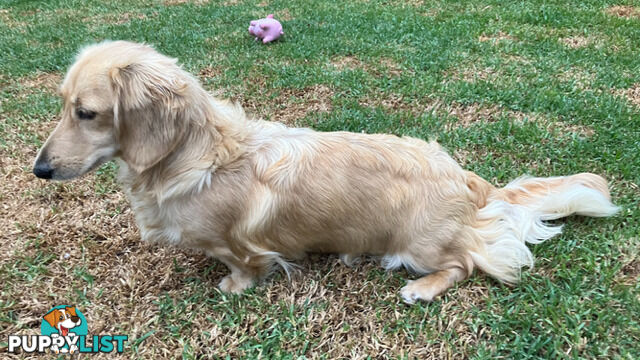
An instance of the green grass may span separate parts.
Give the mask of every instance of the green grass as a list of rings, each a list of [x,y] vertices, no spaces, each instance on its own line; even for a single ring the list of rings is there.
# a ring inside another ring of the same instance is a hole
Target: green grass
[[[17,210],[34,215],[28,219],[13,212],[3,212],[7,233],[0,238],[12,245],[0,257],[0,327],[25,332],[40,326],[28,317],[41,317],[42,305],[31,307],[29,288],[44,297],[37,301],[75,303],[101,314],[114,301],[138,320],[106,328],[132,334],[125,357],[202,357],[213,355],[275,358],[377,356],[378,347],[348,353],[347,348],[376,340],[391,347],[398,339],[414,347],[394,348],[383,357],[548,358],[640,358],[640,308],[639,261],[640,108],[622,93],[640,83],[640,19],[612,16],[604,10],[619,3],[604,1],[410,1],[378,0],[345,2],[324,0],[267,1],[263,7],[254,1],[183,3],[168,6],[161,1],[40,1],[0,0],[0,164],[19,168],[24,174],[4,180],[0,200],[30,205]],[[465,167],[500,185],[520,175],[552,176],[591,171],[611,179],[613,199],[623,210],[611,219],[568,218],[563,235],[533,248],[537,268],[524,273],[521,285],[507,288],[483,276],[474,276],[433,303],[407,307],[395,294],[408,274],[387,273],[369,265],[332,278],[335,261],[324,258],[304,267],[309,272],[290,284],[280,275],[242,296],[226,296],[215,289],[215,283],[226,271],[221,264],[170,249],[161,263],[170,285],[145,284],[154,291],[152,300],[131,285],[126,296],[109,298],[113,280],[100,274],[106,268],[125,268],[131,254],[148,254],[133,235],[119,237],[118,230],[130,228],[126,202],[118,201],[114,164],[105,165],[88,184],[12,186],[11,181],[27,181],[30,164],[61,106],[52,88],[27,84],[44,73],[63,74],[80,46],[106,39],[123,39],[151,43],[160,51],[176,58],[193,74],[214,70],[200,77],[205,87],[254,107],[268,118],[326,131],[339,130],[392,133],[439,140],[450,152],[465,158]],[[251,19],[286,13],[284,38],[267,46],[254,42],[245,31]],[[73,222],[89,218],[98,203],[95,224],[113,224],[110,232],[77,229],[59,210],[70,198],[78,211]],[[74,264],[59,264],[59,241],[64,238],[79,252]],[[328,111],[303,111],[313,101],[318,85],[329,90],[321,94]],[[307,284],[316,284],[333,296],[304,299]],[[65,292],[58,294],[45,284],[69,279]],[[273,293],[272,285],[285,292],[296,284],[294,300]],[[587,39],[587,45],[574,48],[562,43],[567,38]],[[151,315],[135,314],[136,303],[148,301]],[[371,294],[345,295],[346,282]],[[44,225],[37,215],[50,207],[51,219]],[[345,322],[323,322],[320,312],[332,320],[346,316]],[[293,106],[302,110],[299,117],[286,115]],[[347,311],[332,304],[336,298],[348,305]],[[468,116],[452,110],[478,108]],[[121,254],[103,261],[101,252]],[[397,99],[396,106],[385,106],[384,99]],[[321,343],[332,336],[344,343]],[[58,231],[44,231],[42,226],[57,227]],[[640,8],[639,1],[622,3]]]

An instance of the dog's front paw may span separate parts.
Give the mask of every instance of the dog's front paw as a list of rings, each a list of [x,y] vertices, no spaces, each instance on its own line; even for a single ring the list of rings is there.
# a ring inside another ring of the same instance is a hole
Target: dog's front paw
[[[242,293],[246,289],[252,286],[253,282],[251,278],[230,274],[222,279],[218,286],[223,292],[238,294]]]
[[[413,304],[418,301],[422,301],[431,302],[435,296],[430,288],[423,285],[417,281],[408,281],[407,285],[403,287],[400,291],[400,295],[401,295],[405,303],[409,304]]]

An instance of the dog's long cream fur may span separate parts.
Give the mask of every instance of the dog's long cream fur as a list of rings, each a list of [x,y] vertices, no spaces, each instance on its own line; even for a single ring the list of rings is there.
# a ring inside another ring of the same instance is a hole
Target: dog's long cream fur
[[[560,233],[560,227],[549,225],[543,221],[571,215],[608,216],[616,213],[604,178],[588,173],[556,178],[521,178],[499,190],[475,174],[462,169],[437,143],[406,137],[338,132],[324,133],[288,127],[278,123],[247,119],[239,106],[215,99],[204,91],[196,79],[176,65],[176,61],[144,45],[119,41],[105,42],[84,48],[68,72],[61,88],[65,103],[61,122],[41,150],[35,165],[39,176],[57,179],[78,177],[114,157],[120,161],[119,178],[131,202],[143,239],[202,249],[228,265],[232,272],[219,284],[223,291],[241,292],[278,264],[284,266],[310,252],[340,253],[346,263],[364,254],[380,256],[386,268],[406,267],[425,276],[406,285],[400,292],[406,302],[429,301],[455,283],[469,276],[475,266],[504,282],[517,282],[521,266],[532,265],[532,255],[525,244],[542,241]]]

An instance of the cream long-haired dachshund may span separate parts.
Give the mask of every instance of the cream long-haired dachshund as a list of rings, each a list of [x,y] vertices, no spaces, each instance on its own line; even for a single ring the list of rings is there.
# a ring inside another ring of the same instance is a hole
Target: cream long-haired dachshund
[[[62,181],[80,176],[115,157],[120,163],[119,179],[130,200],[143,239],[200,249],[226,264],[232,272],[218,284],[223,291],[238,293],[253,285],[276,265],[288,268],[288,261],[302,258],[308,252],[338,253],[347,265],[362,255],[380,256],[382,265],[389,270],[403,266],[424,277],[409,282],[400,292],[405,302],[430,301],[458,281],[468,278],[475,267],[506,283],[516,283],[522,266],[532,266],[532,255],[525,243],[537,243],[560,233],[561,228],[544,222],[576,214],[599,217],[613,215],[618,209],[611,203],[607,183],[602,177],[589,173],[553,178],[519,178],[500,190],[470,171],[463,170],[438,144],[413,138],[340,132],[321,133],[309,129],[289,128],[279,123],[247,119],[239,106],[213,98],[173,59],[162,55],[149,46],[121,41],[97,43],[82,50],[69,70],[60,89],[64,102],[61,121],[40,150],[33,170],[37,177]]]

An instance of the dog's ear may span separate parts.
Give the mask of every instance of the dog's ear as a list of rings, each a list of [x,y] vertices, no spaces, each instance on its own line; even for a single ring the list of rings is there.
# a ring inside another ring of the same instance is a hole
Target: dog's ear
[[[114,68],[109,72],[116,98],[114,106],[114,121],[116,133],[120,149],[120,157],[131,167],[139,173],[153,166],[173,150],[184,132],[185,123],[183,117],[184,104],[185,100],[184,93],[187,86],[176,69],[175,60],[155,63],[135,63],[119,68]]]
[[[56,325],[59,312],[57,309],[53,309],[42,318],[53,327]]]
[[[66,312],[70,314],[70,315],[75,317],[76,316],[77,316],[76,312],[76,308],[74,307],[66,307]]]

